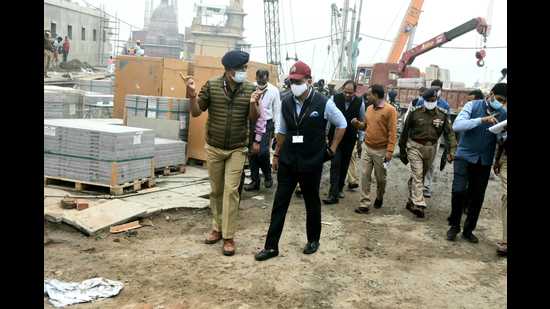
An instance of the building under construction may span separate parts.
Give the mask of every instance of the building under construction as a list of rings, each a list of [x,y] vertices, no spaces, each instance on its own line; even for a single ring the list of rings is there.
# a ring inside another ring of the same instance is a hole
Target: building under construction
[[[184,57],[187,59],[192,59],[194,55],[221,57],[228,51],[234,49],[249,50],[250,45],[244,41],[243,30],[244,32],[244,18],[246,14],[243,9],[243,0],[231,0],[229,6],[218,6],[202,4],[195,5],[196,16],[193,19],[191,27],[186,27],[185,38],[185,46]]]
[[[102,9],[81,6],[77,3],[67,0],[44,0],[44,30],[48,30],[52,33],[52,37],[68,37],[71,44],[68,60],[77,59],[81,61],[86,62],[93,66],[100,65],[104,65],[111,54],[112,50],[112,44],[111,40],[112,32],[111,22]]]

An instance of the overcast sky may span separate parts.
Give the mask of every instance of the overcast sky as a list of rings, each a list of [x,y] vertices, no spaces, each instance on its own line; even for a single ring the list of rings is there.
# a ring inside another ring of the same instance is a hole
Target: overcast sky
[[[488,12],[490,0],[425,0],[413,44],[418,44],[476,17],[487,17],[492,27],[487,43],[487,47],[507,45],[507,0],[493,0],[492,14]],[[451,81],[461,81],[470,86],[477,81],[495,82],[500,76],[500,70],[507,66],[507,48],[488,49],[484,69],[476,66],[475,49],[456,49],[438,48],[418,57],[412,65],[424,70],[427,65],[436,64],[443,68],[450,69]],[[331,4],[336,3],[339,7],[343,6],[344,0],[280,0],[281,44],[330,35],[331,24]],[[363,8],[361,16],[361,33],[390,40],[394,39],[410,0],[363,0]],[[299,59],[310,65],[315,79],[323,78],[330,81],[333,71],[333,65],[329,60],[327,49],[329,38],[281,47],[281,56],[286,70],[294,61],[284,61],[287,53],[292,57],[297,53]],[[246,14],[244,39],[252,45],[251,60],[265,62],[266,58],[265,48],[256,46],[265,46],[263,7],[263,0],[242,0]],[[144,0],[85,0],[94,5],[104,4],[108,13],[117,14],[120,19],[139,28],[143,27],[144,17]],[[392,43],[364,37],[359,46],[360,52],[357,63],[371,64],[385,61]],[[194,4],[201,0],[179,0],[179,26],[181,34],[191,24]],[[480,47],[480,36],[475,30],[446,44],[447,47]],[[202,0],[202,2],[220,5],[229,4],[229,0]],[[129,36],[129,26],[122,25],[121,33],[123,39]],[[359,0],[349,0],[352,7],[356,1],[359,6]],[[155,0],[156,5],[161,0]]]

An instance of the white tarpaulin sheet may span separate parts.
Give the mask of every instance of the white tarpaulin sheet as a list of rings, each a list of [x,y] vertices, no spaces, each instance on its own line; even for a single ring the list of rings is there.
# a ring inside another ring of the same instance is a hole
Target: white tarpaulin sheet
[[[80,282],[82,283],[72,282],[65,282],[54,279],[44,279],[44,295],[49,297],[49,302],[54,306],[58,308],[78,303],[90,302],[97,299],[111,297],[119,294],[123,287],[123,283],[116,281],[100,278],[93,278]]]

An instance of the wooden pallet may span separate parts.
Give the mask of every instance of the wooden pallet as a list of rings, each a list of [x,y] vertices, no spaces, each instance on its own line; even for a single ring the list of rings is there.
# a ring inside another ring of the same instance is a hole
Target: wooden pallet
[[[112,185],[91,182],[69,179],[60,177],[44,176],[44,185],[47,186],[48,185],[71,186],[77,191],[103,191],[108,190],[111,195],[122,195],[126,193],[138,191],[145,188],[150,188],[155,186],[155,178],[145,178],[134,180],[134,181],[114,186]]]
[[[185,173],[186,169],[186,168],[185,164],[180,164],[182,165],[164,167],[155,169],[155,174],[157,175],[161,174],[164,176],[168,176],[177,174],[181,174]]]

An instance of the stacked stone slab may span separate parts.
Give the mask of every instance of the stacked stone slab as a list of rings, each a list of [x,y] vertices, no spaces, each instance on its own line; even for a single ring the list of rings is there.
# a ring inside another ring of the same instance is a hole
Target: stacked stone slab
[[[78,90],[70,88],[54,86],[44,86],[44,119],[57,118],[82,118],[83,114],[82,93]]]
[[[114,186],[140,179],[153,177],[154,139],[154,131],[147,129],[128,127],[103,123],[86,119],[46,119],[44,123],[44,176],[59,177],[77,181],[96,183]]]
[[[178,120],[180,123],[180,139],[187,142],[189,122],[189,114],[190,104],[189,99],[183,98],[134,95],[127,95],[125,99],[126,114],[130,117],[143,117],[155,119],[161,119]]]
[[[112,116],[114,103],[113,95],[109,94],[105,94],[90,92],[85,92],[82,97],[83,103],[84,113],[84,118],[111,118]]]
[[[181,165],[186,163],[186,142],[175,140],[159,138],[155,138],[155,153],[154,157],[155,163],[155,168],[160,168],[171,167]]]
[[[79,79],[78,81],[79,89],[85,91],[89,92],[93,92],[105,94],[113,94],[113,80],[109,79],[99,80],[91,80]]]

